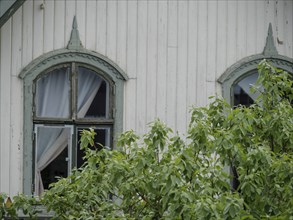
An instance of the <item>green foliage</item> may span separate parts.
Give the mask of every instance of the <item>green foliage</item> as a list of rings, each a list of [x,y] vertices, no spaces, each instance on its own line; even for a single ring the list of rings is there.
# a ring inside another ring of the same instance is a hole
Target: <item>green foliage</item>
[[[36,219],[36,217],[39,211],[37,208],[40,204],[36,199],[37,198],[30,197],[23,195],[19,194],[21,195],[14,196],[12,200],[4,193],[0,193],[0,219],[2,219],[9,216],[11,220],[12,219],[18,219],[19,214],[23,214],[26,215],[32,219]]]
[[[191,113],[191,119],[186,140],[174,133],[161,120],[155,120],[150,126],[150,131],[141,138],[132,131],[128,131],[122,134],[118,141],[119,149],[111,151],[104,149],[98,151],[94,146],[93,138],[95,134],[93,130],[83,131],[81,139],[81,145],[86,154],[86,163],[79,169],[75,169],[68,178],[62,178],[48,189],[39,201],[49,209],[55,211],[55,219],[214,219],[293,219],[293,111],[291,103],[293,98],[292,81],[287,73],[273,67],[265,61],[259,64],[260,76],[254,89],[261,92],[255,104],[249,107],[241,106],[233,109],[221,99],[216,99],[206,108],[192,108]],[[233,190],[230,183],[234,176],[227,171],[231,166],[236,170],[239,182],[238,188]]]

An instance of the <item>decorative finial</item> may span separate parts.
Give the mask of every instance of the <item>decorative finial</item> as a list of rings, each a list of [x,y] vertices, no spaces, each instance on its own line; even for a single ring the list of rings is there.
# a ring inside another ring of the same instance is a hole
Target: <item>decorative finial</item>
[[[272,29],[272,25],[273,24],[269,23],[268,34],[266,39],[266,43],[263,53],[265,55],[277,55],[278,53],[278,52],[275,46],[274,41],[273,33]]]
[[[78,28],[77,30],[77,25],[76,16],[74,16],[72,27],[71,35],[67,48],[70,49],[75,50],[82,49],[83,47],[80,40],[79,35]]]

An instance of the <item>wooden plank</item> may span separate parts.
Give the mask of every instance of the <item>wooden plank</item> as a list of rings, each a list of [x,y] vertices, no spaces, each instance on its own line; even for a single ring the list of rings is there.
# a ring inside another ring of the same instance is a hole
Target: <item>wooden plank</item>
[[[10,147],[11,149],[10,140],[10,102],[11,98],[10,96],[11,78],[10,74],[11,74],[11,30],[11,18],[2,26],[0,34],[1,34],[0,53],[1,64],[0,69],[1,74],[0,77],[0,99],[1,101],[0,110],[0,143],[0,191],[3,192],[10,193],[10,184],[9,180],[11,169],[10,163],[13,163],[10,160]]]
[[[23,35],[22,42],[22,66],[25,67],[31,60],[32,62],[32,58],[33,38],[33,1],[26,1],[23,5],[22,10],[23,8],[23,13],[22,11],[23,17],[23,24],[22,37]]]
[[[66,46],[67,46],[71,36],[71,32],[73,23],[73,19],[76,14],[76,2],[75,0],[71,0],[69,1],[65,1],[65,34],[64,39]],[[77,23],[79,29],[79,22],[77,19]]]
[[[168,4],[168,40],[167,63],[167,110],[166,119],[168,126],[169,126],[174,130],[178,129],[177,128],[176,124],[177,120],[176,107],[176,87],[177,59],[177,49],[178,43],[177,45],[178,15],[178,2],[176,1],[169,1]]]
[[[147,10],[148,14],[147,23],[147,62],[146,93],[146,111],[147,123],[153,122],[156,116],[156,82],[155,84],[157,73],[157,2],[155,1],[148,1]]]
[[[275,0],[267,0],[265,6],[265,23],[267,24],[267,28],[269,23],[272,23],[273,32],[275,33],[275,29],[276,25],[275,20],[276,22],[275,15]]]
[[[198,55],[197,60],[198,58],[197,75],[197,85],[196,83],[197,89],[197,105],[200,106],[205,106],[207,103],[206,82],[206,76],[207,66],[206,62],[207,56],[207,43],[206,38],[207,40],[207,2],[200,1],[198,4],[198,33],[197,37],[198,49]],[[222,34],[224,30],[220,31],[222,32],[218,32],[218,39],[222,41],[220,42],[225,45],[225,40],[223,35]],[[221,26],[221,22],[217,25]],[[219,48],[223,50],[225,48]],[[221,60],[222,62],[225,60]]]
[[[189,1],[188,13],[189,17],[188,26],[188,64],[187,85],[187,105],[189,106],[193,106],[197,104],[196,101],[196,87],[197,81],[196,77],[197,69],[197,41],[198,25],[197,21],[198,5],[198,1]],[[190,115],[188,115],[187,120],[188,122],[190,119]]]
[[[178,68],[176,79],[177,77],[176,98],[177,100],[176,111],[177,116],[176,120],[177,130],[181,133],[186,133],[187,125],[187,111],[188,113],[187,106],[187,58],[188,42],[187,38],[188,32],[187,34],[188,22],[188,1],[179,1],[178,4],[178,53],[177,60]]]
[[[257,54],[262,53],[265,45],[265,43],[267,32],[268,26],[266,26],[264,21],[265,15],[265,1],[258,1],[256,2],[257,12],[257,18],[255,22],[257,31],[256,32],[256,52]]]
[[[276,39],[276,47],[280,55],[281,54],[285,54],[285,46],[284,41],[285,35],[284,31],[285,21],[284,23],[285,14],[284,1],[278,1],[274,4],[276,4],[275,8],[276,24],[276,30],[274,34],[274,36]],[[293,11],[292,12],[293,14]]]
[[[284,54],[287,56],[292,58],[293,56],[293,17],[293,2],[289,0],[284,2],[285,6],[284,17],[285,15],[284,20],[285,25],[284,28],[284,45],[285,49]]]
[[[256,7],[256,2],[254,1],[247,1],[247,15],[246,23],[247,21],[246,28],[246,33],[247,31],[246,40],[246,46],[247,44],[246,51],[246,56],[248,56],[256,54],[256,34],[257,30],[256,27],[257,13],[258,9]]]
[[[12,56],[11,75],[14,76],[18,76],[19,72],[20,73],[22,66],[21,67],[22,53],[22,11],[20,7],[19,11],[18,9],[13,16],[12,23]]]
[[[96,51],[100,53],[105,55],[106,53],[106,35],[107,15],[107,5],[106,1],[97,1],[97,19],[96,24],[97,22],[96,33]]]
[[[227,34],[227,67],[231,66],[232,65],[236,62],[236,51],[237,27],[237,2],[235,1],[229,1],[228,5],[227,6],[227,32],[230,34]],[[209,22],[208,27],[210,28],[211,24]]]
[[[107,36],[106,49],[106,53],[107,57],[108,57],[116,63],[117,55],[116,51],[117,47],[117,4],[117,0],[113,0],[111,1],[107,1]]]
[[[86,1],[82,0],[76,0],[76,17],[78,25],[78,29],[80,38],[81,41],[83,46],[85,45],[86,33],[85,26],[86,28]]]
[[[96,40],[95,42],[96,36],[95,37],[96,31],[96,1],[86,1],[86,38],[85,45],[86,49],[91,50],[95,50],[96,46]]]
[[[126,82],[125,90],[124,119],[124,129],[129,130],[131,129],[136,130],[136,90],[137,58],[137,1],[128,1],[127,4],[127,44],[126,53],[127,57],[126,62],[126,72],[130,79]]]
[[[55,5],[54,11],[55,9],[54,24],[54,49],[60,49],[65,47],[65,43],[64,39],[65,33],[65,1],[55,1]]]
[[[44,32],[43,25],[44,9],[41,9],[41,4],[44,4],[43,0],[39,0],[41,1],[34,1],[33,4],[33,59],[37,58],[39,56],[43,53],[43,39],[44,41],[43,34]]]
[[[127,42],[127,1],[123,0],[121,0],[117,2],[117,48],[117,63],[121,69],[126,70],[126,54],[127,48],[126,50]]]
[[[236,55],[237,57],[237,61],[238,61],[243,58],[246,57],[246,16],[246,11],[247,7],[246,6],[247,2],[245,1],[237,1],[237,51]]]
[[[21,192],[22,187],[21,182],[22,184],[22,168],[21,164],[22,158],[22,153],[21,148],[23,141],[22,130],[23,132],[23,121],[22,88],[23,84],[21,79],[16,76],[11,76],[11,85],[10,89],[11,97],[11,106],[10,108],[11,112],[10,119],[11,123],[10,135],[10,175],[9,177],[10,189],[9,193],[11,197],[15,195],[19,192]],[[15,63],[18,65],[20,63]]]
[[[174,1],[168,1],[168,47],[177,47],[177,12],[178,14],[177,7],[178,1],[176,0]]]
[[[53,50],[54,46],[54,19],[55,15],[54,8],[54,1],[48,0],[45,2],[44,19],[44,38],[43,42],[44,44],[43,48],[45,54],[46,53]]]
[[[166,120],[166,111],[167,113],[166,105],[167,93],[166,89],[167,83],[166,85],[167,79],[167,21],[167,5],[167,1],[158,1],[158,20],[157,18],[158,24],[158,42],[157,49],[158,47],[157,69],[157,81],[156,79],[157,87],[157,101],[156,105],[157,109],[156,110],[158,119],[159,118],[165,122]]]
[[[137,81],[136,111],[136,129],[139,134],[143,134],[146,130],[146,77],[146,73],[147,65],[146,67],[147,57],[147,1],[138,1],[138,9],[137,14],[138,12],[137,25]]]
[[[217,46],[216,42],[217,30],[217,2],[213,1],[208,1],[207,10],[208,11],[207,18],[207,47],[206,68],[207,74],[206,78],[207,84],[206,94],[207,98],[211,96],[215,96],[216,94],[215,88],[216,76],[217,69],[216,66],[216,60],[217,52],[216,50]],[[227,50],[232,53],[231,54],[235,56],[235,51],[236,44],[235,37],[236,33],[235,28],[236,30],[236,23],[233,27],[233,23],[231,24],[230,24],[234,30],[232,30],[231,33],[228,31],[230,34],[227,36],[231,36],[231,40],[227,46]],[[235,5],[235,1],[228,4],[234,5]],[[229,45],[231,45],[229,51]],[[210,102],[209,98],[207,101]],[[235,18],[232,20],[236,20]],[[234,9],[235,11],[235,6]],[[228,26],[229,28],[229,23]]]
[[[21,46],[22,14],[22,10],[20,9],[13,15],[12,24],[12,45],[11,76],[11,85],[10,89],[11,95],[11,113],[10,122],[11,120],[10,139],[11,140],[10,147],[11,151],[10,152],[10,174],[9,181],[11,186],[10,189],[10,196],[16,195],[17,193],[21,191],[22,174],[21,163],[22,154],[21,150],[22,142],[23,117],[22,94],[22,81],[18,77],[18,75],[21,70]]]

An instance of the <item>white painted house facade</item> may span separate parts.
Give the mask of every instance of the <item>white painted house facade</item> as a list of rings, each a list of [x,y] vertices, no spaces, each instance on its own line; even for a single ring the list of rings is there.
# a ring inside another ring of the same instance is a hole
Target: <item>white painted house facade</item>
[[[50,181],[45,175],[67,175],[71,168],[82,163],[78,145],[78,135],[81,129],[93,126],[100,135],[99,141],[112,148],[117,137],[122,131],[132,129],[141,134],[147,131],[149,122],[158,117],[174,130],[184,135],[188,126],[190,106],[207,106],[210,96],[223,96],[230,102],[235,103],[244,97],[247,102],[254,97],[247,95],[249,84],[254,81],[257,63],[264,58],[269,59],[274,65],[293,73],[293,0],[220,1],[190,0],[59,0],[12,0],[7,7],[6,0],[0,0],[0,159],[0,191],[13,195],[19,192],[39,194]]]

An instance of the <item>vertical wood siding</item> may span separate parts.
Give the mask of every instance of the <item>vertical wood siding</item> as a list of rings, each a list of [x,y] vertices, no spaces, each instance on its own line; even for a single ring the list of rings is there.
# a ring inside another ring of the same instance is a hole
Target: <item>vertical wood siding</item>
[[[73,18],[76,14],[81,41],[84,47],[106,56],[118,65],[128,74],[129,78],[125,85],[124,116],[124,130],[133,129],[140,133],[144,133],[147,129],[147,124],[158,117],[164,121],[174,130],[184,134],[189,120],[189,110],[192,105],[203,106],[209,102],[208,96],[222,94],[216,81],[227,68],[244,57],[263,52],[268,26],[272,22],[274,38],[279,54],[293,58],[293,2],[289,0],[247,1],[215,1],[171,0],[167,1],[127,0],[96,1],[72,0],[31,0],[25,2],[23,6],[12,16],[0,30],[0,175],[0,190],[13,195],[22,190],[22,147],[23,105],[22,82],[18,77],[19,72],[34,59],[50,51],[66,47],[70,36]],[[43,10],[40,4],[44,4]]]

